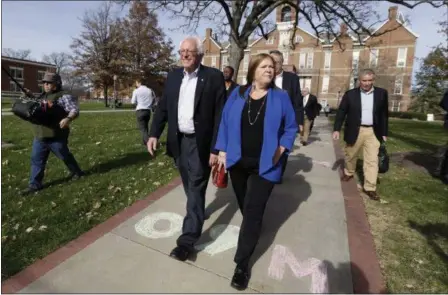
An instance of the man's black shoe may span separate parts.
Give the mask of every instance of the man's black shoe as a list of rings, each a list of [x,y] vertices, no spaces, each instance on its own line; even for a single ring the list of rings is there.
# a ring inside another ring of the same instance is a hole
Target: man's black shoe
[[[24,196],[40,191],[41,189],[29,187],[30,188],[25,189],[20,192],[20,195]]]
[[[82,173],[74,174],[76,173],[72,173],[69,175],[69,179],[72,180],[77,180],[86,175],[86,173],[84,172],[80,172]]]
[[[171,251],[170,256],[178,260],[183,261],[187,260],[187,259],[191,253],[191,252],[187,247],[181,246],[177,246]]]
[[[237,266],[234,273],[231,283],[232,287],[238,290],[245,290],[247,287],[249,282],[250,276],[249,272],[247,268],[241,268]]]

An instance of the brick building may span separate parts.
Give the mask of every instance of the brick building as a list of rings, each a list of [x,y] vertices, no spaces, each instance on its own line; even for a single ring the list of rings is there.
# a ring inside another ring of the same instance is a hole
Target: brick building
[[[319,37],[297,26],[294,41],[294,49],[290,49],[290,37],[293,31],[293,27],[295,14],[290,6],[284,5],[276,9],[276,28],[268,33],[268,40],[261,38],[249,41],[249,46],[245,50],[245,56],[240,65],[238,76],[233,78],[239,83],[245,83],[250,56],[276,49],[282,51],[285,58],[284,69],[291,71],[294,64],[300,79],[302,87],[308,86],[312,93],[316,95],[321,102],[327,101],[331,106],[336,107],[344,92],[357,84],[357,72],[364,68],[373,68],[377,75],[375,85],[388,89],[390,109],[394,111],[406,111],[410,103],[410,91],[416,41],[418,37],[406,24],[397,6],[389,7],[387,20],[379,26],[375,32],[379,33],[390,31],[377,37],[362,36],[360,44],[357,36],[350,32],[344,24],[339,27],[338,42],[334,36],[323,35]],[[208,28],[203,42],[205,53],[203,64],[223,70],[228,63],[228,56],[229,42],[220,42],[212,35],[212,30]]]
[[[34,93],[42,93],[43,84],[41,82],[46,71],[56,72],[56,65],[8,57],[2,56],[1,61],[2,67],[9,71],[10,74],[24,87],[30,89]],[[9,76],[2,71],[1,78],[1,87],[2,97],[13,97],[21,95],[21,89],[11,80]]]

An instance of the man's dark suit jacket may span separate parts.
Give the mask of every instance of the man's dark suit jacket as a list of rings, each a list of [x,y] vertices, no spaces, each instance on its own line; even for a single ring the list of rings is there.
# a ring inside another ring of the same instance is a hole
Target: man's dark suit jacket
[[[309,120],[314,120],[318,112],[318,103],[317,98],[315,95],[309,94],[309,99],[308,97],[307,103],[304,107],[306,115]]]
[[[238,84],[233,81],[231,81],[231,84],[228,90],[226,90],[226,98],[228,98],[233,91],[238,85]]]
[[[296,115],[296,121],[298,125],[303,125],[304,120],[303,99],[301,92],[299,77],[295,74],[290,72],[283,71],[282,89],[286,91],[291,99]]]
[[[200,64],[194,101],[194,114],[193,118],[197,145],[200,159],[203,165],[208,165],[210,153],[218,154],[214,148],[217,136],[222,110],[226,100],[226,94],[223,74],[219,70],[201,65]],[[168,123],[167,144],[167,154],[172,157],[177,158],[180,154],[180,138],[181,134],[178,129],[178,107],[180,87],[184,76],[184,69],[180,68],[170,72],[165,83],[163,95],[159,103],[153,119],[149,133],[150,137],[154,137],[159,138],[163,132],[166,123]]]
[[[359,87],[347,91],[342,98],[336,116],[334,126],[334,131],[340,131],[345,119],[344,141],[349,145],[353,145],[356,141],[358,137],[361,124],[362,109],[361,102],[361,91]],[[373,111],[373,126],[374,132],[378,140],[381,142],[383,141],[382,137],[388,135],[388,94],[387,90],[375,86],[373,96],[374,96]]]

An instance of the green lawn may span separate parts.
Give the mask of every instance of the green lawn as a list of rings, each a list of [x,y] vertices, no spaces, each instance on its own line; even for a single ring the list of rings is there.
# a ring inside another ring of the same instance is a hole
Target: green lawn
[[[81,110],[109,110],[112,108],[108,107],[106,109],[104,102],[92,101],[80,101],[79,105]],[[12,106],[13,101],[11,100],[3,100],[1,103],[1,108],[4,109],[10,109]],[[129,103],[125,103],[127,104],[123,104],[121,108],[117,108],[120,109],[134,109],[133,105]]]
[[[2,281],[18,272],[38,259],[47,255],[138,200],[143,198],[175,177],[177,173],[172,160],[163,153],[165,146],[161,147],[157,156],[153,160],[141,143],[140,134],[136,127],[136,121],[134,112],[124,113],[83,114],[73,123],[69,146],[83,170],[87,171],[89,175],[76,181],[65,182],[63,178],[69,174],[63,163],[50,154],[44,182],[54,184],[36,194],[23,197],[19,195],[19,191],[27,187],[29,172],[32,136],[29,124],[13,116],[2,116],[2,141],[13,142],[14,148],[2,148],[2,199]]]
[[[380,175],[378,189],[383,202],[374,202],[364,197],[365,205],[381,266],[390,293],[448,293],[448,185],[444,185],[439,179],[433,177],[427,172],[391,163],[390,169],[386,174]],[[428,157],[436,152],[440,147],[448,142],[448,134],[440,122],[429,122],[395,119],[390,119],[388,144],[388,153],[417,152],[425,153]],[[426,164],[424,155],[417,164],[422,165]]]

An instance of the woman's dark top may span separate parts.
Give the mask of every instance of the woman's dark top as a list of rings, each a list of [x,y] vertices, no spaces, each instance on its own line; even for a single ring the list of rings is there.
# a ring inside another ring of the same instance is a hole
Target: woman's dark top
[[[253,100],[250,96],[243,109],[241,124],[241,150],[243,159],[252,159],[258,162],[260,158],[263,142],[264,121],[265,115],[267,94],[261,98],[257,100]]]

